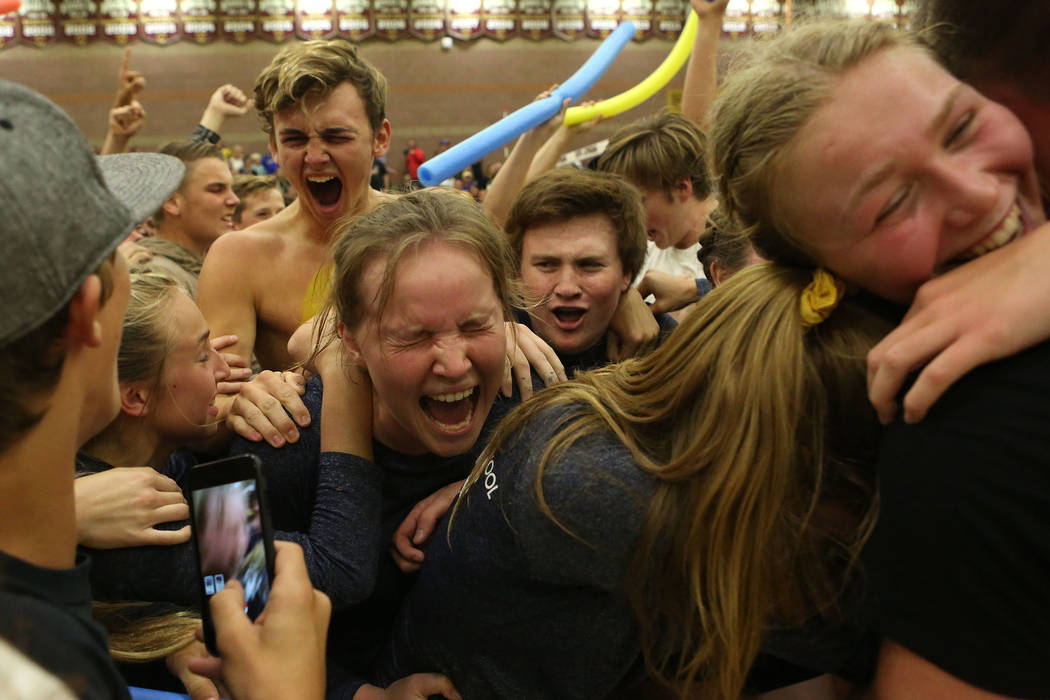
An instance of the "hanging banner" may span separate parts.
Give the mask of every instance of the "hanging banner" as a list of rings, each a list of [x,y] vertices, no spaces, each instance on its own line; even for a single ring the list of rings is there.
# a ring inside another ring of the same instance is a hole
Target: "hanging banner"
[[[442,37],[445,33],[446,24],[444,0],[411,0],[409,12],[409,32],[411,36],[426,41],[431,41]]]
[[[655,35],[670,40],[676,40],[684,27],[686,14],[690,7],[688,0],[655,0],[654,13]]]
[[[618,26],[621,20],[621,0],[586,0],[586,33],[588,37],[604,39]]]
[[[101,0],[99,10],[102,27],[103,39],[121,45],[125,45],[140,38],[139,9],[138,0]]]
[[[257,18],[258,12],[256,0],[217,0],[219,33],[222,38],[235,43],[244,43],[257,36],[259,27]]]
[[[621,0],[621,7],[622,21],[631,21],[637,29],[634,36],[634,41],[643,41],[653,36],[654,31],[653,12],[653,0]]]
[[[453,38],[464,41],[469,41],[477,38],[482,35],[481,28],[481,0],[448,0],[446,19],[447,34]]]
[[[723,19],[722,30],[722,35],[734,38],[748,35],[750,33],[751,21],[751,0],[730,0],[726,8]]]
[[[306,40],[315,39],[328,39],[336,34],[336,18],[333,0],[298,0],[295,13],[296,21],[296,37]]]
[[[335,0],[335,5],[338,33],[345,36],[356,42],[372,37],[375,33],[375,29],[372,16],[372,9],[370,0]]]
[[[518,14],[515,0],[482,0],[481,13],[482,31],[484,36],[497,41],[503,41],[518,34]]]
[[[142,28],[141,37],[144,41],[161,45],[166,45],[178,40],[181,36],[179,25],[179,15],[178,0],[140,0],[140,23]]]
[[[58,34],[55,20],[56,14],[56,8],[51,0],[22,0],[19,12],[20,20],[20,36],[22,43],[42,48],[56,41]]]
[[[219,37],[216,0],[180,0],[180,16],[183,36],[199,44],[211,43]]]
[[[569,41],[574,40],[586,34],[586,11],[585,0],[553,0],[552,15],[553,34],[557,37]]]
[[[258,0],[258,9],[260,28],[258,35],[270,41],[278,43],[283,42],[286,38],[294,36],[295,24],[295,0]]]
[[[99,20],[98,3],[94,0],[58,0],[58,14],[59,36],[61,40],[73,43],[82,46],[98,38],[100,25]]]
[[[551,0],[518,0],[518,23],[520,35],[533,40],[540,40],[553,36],[552,31]]]
[[[5,47],[17,41],[19,32],[19,15],[17,11],[0,16],[0,48]]]
[[[377,35],[390,41],[394,41],[408,36],[408,0],[373,0],[373,9]]]
[[[754,35],[774,34],[780,30],[783,17],[783,4],[777,0],[752,0],[751,13],[751,30]]]

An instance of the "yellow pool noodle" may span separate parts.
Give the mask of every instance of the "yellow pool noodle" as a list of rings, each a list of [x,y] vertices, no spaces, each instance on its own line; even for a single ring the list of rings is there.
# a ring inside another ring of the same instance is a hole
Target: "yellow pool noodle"
[[[695,11],[691,11],[681,34],[667,57],[656,70],[636,86],[620,94],[590,106],[576,106],[568,109],[563,123],[569,126],[588,121],[600,115],[610,117],[621,113],[645,101],[668,83],[681,68],[691,52],[697,29],[698,21]]]

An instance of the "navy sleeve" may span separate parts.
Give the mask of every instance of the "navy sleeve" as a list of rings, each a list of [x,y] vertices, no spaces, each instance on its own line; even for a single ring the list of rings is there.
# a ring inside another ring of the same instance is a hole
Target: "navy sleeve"
[[[319,376],[308,381],[303,401],[311,415],[311,425],[300,428],[300,439],[276,449],[266,443],[236,439],[230,453],[246,452],[260,457],[266,477],[275,538],[301,544],[313,584],[331,598],[334,609],[339,610],[364,600],[371,594],[375,582],[377,562],[381,553],[380,526],[382,471],[373,462],[348,454],[320,451],[320,419],[322,388]]]
[[[334,452],[325,452],[320,455],[320,469],[310,525],[307,532],[279,531],[274,534],[276,538],[297,543],[303,548],[309,574],[315,586],[330,596],[334,609],[341,609],[365,600],[373,592],[379,560],[383,550],[380,540],[381,494],[381,475],[378,465],[357,456]]]

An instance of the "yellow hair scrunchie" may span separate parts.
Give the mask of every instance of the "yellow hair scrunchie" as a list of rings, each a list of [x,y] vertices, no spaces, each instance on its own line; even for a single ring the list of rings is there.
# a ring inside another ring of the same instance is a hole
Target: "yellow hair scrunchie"
[[[803,289],[800,300],[800,309],[803,327],[807,329],[825,320],[838,304],[845,291],[845,284],[833,275],[822,268],[816,268],[813,273],[813,280]]]

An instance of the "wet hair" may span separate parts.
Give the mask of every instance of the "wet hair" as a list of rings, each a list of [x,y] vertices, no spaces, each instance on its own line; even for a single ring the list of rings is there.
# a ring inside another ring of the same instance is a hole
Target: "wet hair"
[[[92,601],[92,616],[107,629],[107,641],[111,656],[117,661],[123,663],[140,663],[161,659],[193,642],[200,623],[199,614],[190,611],[178,610],[160,613],[156,612],[156,608],[172,608],[166,604],[142,602],[110,602]]]
[[[448,536],[453,537],[456,513],[466,499],[480,495],[469,487],[483,477],[483,469],[500,450],[514,450],[522,430],[531,421],[560,415],[553,438],[543,447],[534,492],[547,517],[566,530],[545,499],[545,471],[553,468],[573,444],[595,433],[612,433],[628,449],[639,468],[655,480],[655,492],[623,586],[639,623],[641,645],[650,673],[686,697],[738,698],[765,631],[776,626],[794,626],[818,616],[840,619],[837,601],[856,570],[859,551],[873,525],[877,509],[874,467],[880,425],[866,397],[865,356],[889,328],[889,323],[847,299],[825,321],[806,330],[799,308],[800,294],[813,277],[808,269],[759,264],[746,268],[710,293],[663,344],[649,355],[578,375],[574,380],[552,386],[515,408],[500,424],[475,466],[452,516]],[[593,479],[603,479],[599,465],[592,466]]]
[[[721,209],[733,228],[748,236],[758,253],[769,260],[812,267],[817,262],[800,232],[791,230],[777,217],[776,202],[777,185],[787,155],[791,155],[795,137],[827,100],[843,74],[877,52],[905,46],[927,51],[918,38],[884,23],[860,20],[801,24],[754,49],[749,63],[735,67],[723,82],[713,108],[711,142],[714,167],[717,174]]]
[[[174,295],[185,291],[176,278],[153,271],[131,273],[130,295],[123,322],[123,330],[117,362],[118,378],[120,382],[160,378],[166,357],[172,349],[174,340],[172,336],[170,322],[170,308]]]
[[[276,113],[309,97],[326,95],[343,82],[353,85],[362,100],[373,134],[380,130],[385,119],[387,80],[369,61],[359,55],[357,47],[347,39],[336,38],[328,40],[315,40],[291,43],[280,51],[258,77],[254,87],[254,98],[263,129],[267,134],[273,134],[273,120]]]
[[[264,176],[250,175],[238,175],[234,177],[232,188],[239,201],[232,215],[235,223],[241,223],[242,217],[246,204],[245,200],[249,197],[261,192],[272,189],[281,194],[281,187],[278,178],[273,175]]]
[[[511,251],[504,235],[467,194],[448,190],[427,189],[397,197],[365,214],[336,225],[337,237],[333,252],[334,266],[332,286],[325,313],[333,309],[338,319],[351,329],[357,329],[366,318],[381,319],[395,284],[398,265],[405,256],[418,252],[429,243],[437,241],[452,243],[471,251],[492,279],[493,289],[503,309],[505,319],[512,319],[512,310],[522,299]],[[361,281],[370,265],[379,259],[386,262],[377,298],[367,299],[361,287]]]
[[[9,397],[0,419],[0,452],[5,451],[37,425],[49,409],[49,399],[60,379],[65,357],[63,342],[69,321],[69,305],[67,304],[38,327],[0,347],[0,383],[6,388]],[[106,303],[113,291],[113,261],[118,254],[115,250],[93,273],[99,277],[102,283],[101,304]]]
[[[592,215],[604,215],[612,226],[616,236],[617,253],[624,271],[634,278],[641,269],[646,255],[647,241],[644,210],[638,190],[615,175],[567,168],[561,168],[543,174],[528,182],[517,195],[509,213],[505,229],[520,268],[525,235],[530,228]]]
[[[608,146],[597,162],[597,169],[618,174],[640,188],[663,191],[669,198],[682,179],[691,181],[694,198],[702,200],[712,195],[712,181],[707,162],[708,152],[707,136],[694,122],[681,114],[665,112],[638,120],[620,129],[609,140]]]

